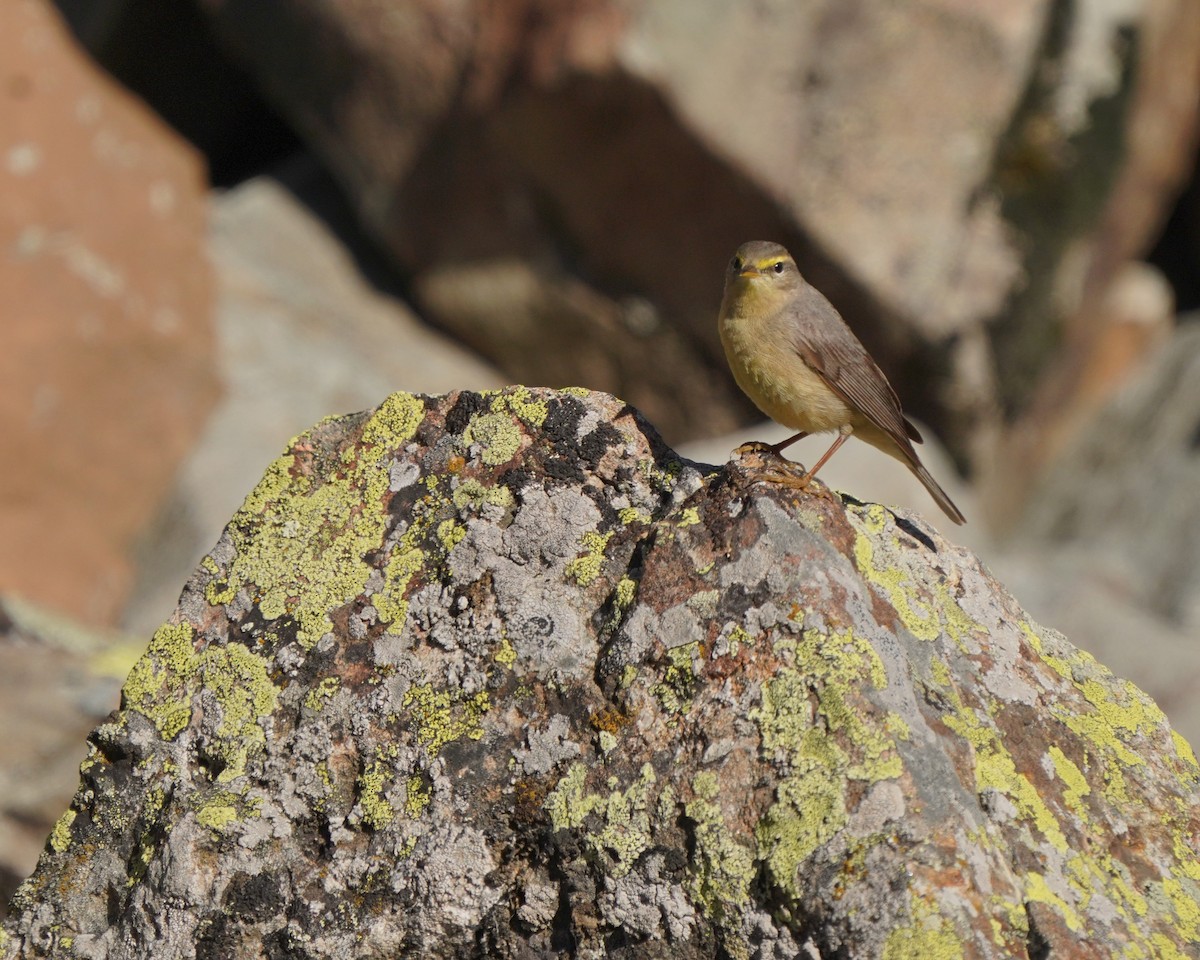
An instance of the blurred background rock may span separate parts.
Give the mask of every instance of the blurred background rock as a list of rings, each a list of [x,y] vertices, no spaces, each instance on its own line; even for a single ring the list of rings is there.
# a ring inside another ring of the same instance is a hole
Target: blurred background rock
[[[1195,164],[1200,104],[1200,7],[1192,0],[1026,0],[984,5],[945,0],[765,0],[733,6],[698,0],[11,0],[0,7],[0,424],[5,463],[0,479],[0,649],[0,835],[0,895],[30,869],[39,841],[71,795],[85,732],[116,703],[117,681],[247,490],[290,437],[324,415],[371,407],[393,389],[433,392],[516,383],[607,389],[641,408],[675,447],[717,463],[741,440],[774,436],[731,382],[714,320],[727,256],[746,238],[778,239],[849,320],[897,386],[907,409],[942,441],[927,460],[973,522],[950,535],[978,549],[1032,613],[1150,692],[1193,743],[1200,735],[1200,323],[1200,193]],[[902,467],[851,443],[823,476],[858,497],[900,503],[943,521]]]

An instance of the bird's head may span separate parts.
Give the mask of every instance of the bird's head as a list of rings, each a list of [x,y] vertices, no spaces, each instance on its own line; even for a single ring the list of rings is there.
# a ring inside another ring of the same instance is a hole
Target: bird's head
[[[760,302],[767,304],[791,293],[801,286],[804,282],[792,257],[782,245],[768,241],[750,241],[739,246],[728,265],[725,288],[727,298],[733,297],[742,302]]]

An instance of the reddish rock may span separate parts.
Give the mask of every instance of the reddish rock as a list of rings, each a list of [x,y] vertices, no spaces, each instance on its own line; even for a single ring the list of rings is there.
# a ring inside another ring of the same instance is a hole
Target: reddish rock
[[[212,366],[211,276],[203,251],[205,228],[205,178],[202,162],[190,148],[92,65],[67,35],[48,2],[13,0],[0,11],[0,292],[4,329],[0,360],[0,436],[4,437],[5,468],[0,473],[0,581],[8,589],[96,623],[111,622],[124,600],[130,577],[129,552],[164,493],[183,454],[200,430],[218,391]]]

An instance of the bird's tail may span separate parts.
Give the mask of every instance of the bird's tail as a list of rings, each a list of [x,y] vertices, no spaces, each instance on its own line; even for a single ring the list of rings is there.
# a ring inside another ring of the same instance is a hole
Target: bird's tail
[[[936,503],[949,518],[957,524],[963,525],[966,521],[965,517],[920,461],[915,458],[907,464],[915,476],[919,479]]]

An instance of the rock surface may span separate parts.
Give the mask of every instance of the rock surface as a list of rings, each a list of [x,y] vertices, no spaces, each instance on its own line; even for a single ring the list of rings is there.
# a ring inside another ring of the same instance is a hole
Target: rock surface
[[[15,0],[0,5],[0,311],[0,434],[4,439],[4,468],[0,472],[0,585],[94,624],[114,624],[133,582],[130,549],[163,500],[176,469],[200,430],[219,390],[213,365],[212,276],[205,254],[206,188],[202,161],[195,151],[86,59],[46,2]]]
[[[753,459],[720,470],[677,460],[629,406],[605,395],[515,389],[427,398],[396,394],[372,413],[322,421],[275,462],[188,583],[176,614],[158,631],[124,686],[122,709],[91,736],[80,789],[5,923],[4,958],[491,956],[670,957],[1020,957],[1197,956],[1200,943],[1200,767],[1146,695],[1029,618],[978,562],[913,516],[852,500],[753,483]]]

